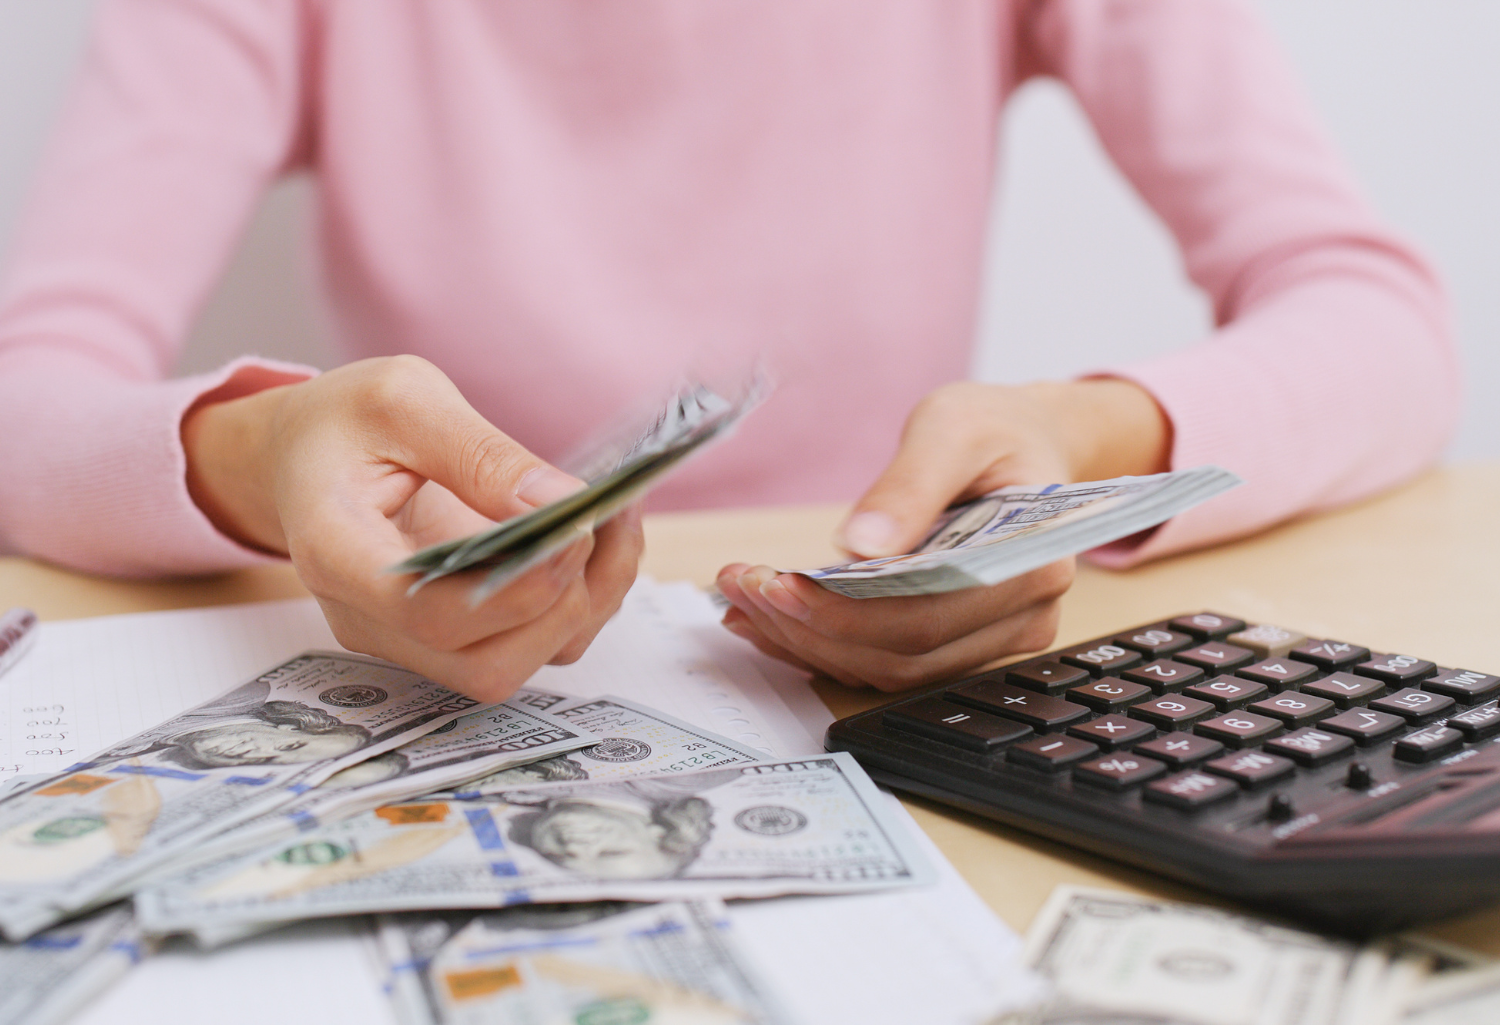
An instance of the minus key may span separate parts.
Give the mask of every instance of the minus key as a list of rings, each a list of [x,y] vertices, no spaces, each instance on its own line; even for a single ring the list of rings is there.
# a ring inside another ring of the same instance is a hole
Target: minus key
[[[1096,744],[1060,734],[1048,734],[1031,738],[1011,747],[1007,755],[1011,761],[1046,771],[1059,771],[1075,763],[1098,754],[1100,749]]]

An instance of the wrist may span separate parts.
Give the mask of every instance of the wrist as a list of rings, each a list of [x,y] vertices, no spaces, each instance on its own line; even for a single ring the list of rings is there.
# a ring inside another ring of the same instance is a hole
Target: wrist
[[[1057,428],[1064,457],[1075,481],[1100,480],[1123,476],[1140,476],[1168,471],[1170,467],[1173,432],[1171,421],[1152,395],[1139,385],[1121,378],[1102,377],[1060,382],[1042,382],[1027,386],[1050,411],[1049,416]]]
[[[182,421],[181,436],[186,458],[186,483],[191,498],[217,530],[241,544],[273,554],[286,555],[287,549],[275,500],[274,459],[272,453],[272,424],[284,395],[291,386],[281,386],[218,401],[211,392],[187,412]]]

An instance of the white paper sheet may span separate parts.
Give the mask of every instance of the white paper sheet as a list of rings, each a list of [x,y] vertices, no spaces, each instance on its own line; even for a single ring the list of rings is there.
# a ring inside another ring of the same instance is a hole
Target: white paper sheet
[[[1032,994],[1035,979],[1021,966],[1019,938],[994,916],[912,822],[911,829],[941,872],[938,886],[898,893],[737,903],[730,914],[755,958],[803,1025],[858,1021],[859,1025],[971,1025]],[[299,600],[43,624],[36,648],[0,682],[0,781],[16,772],[52,772],[185,709],[304,649],[337,647],[314,601]],[[541,669],[530,685],[587,698],[615,692],[778,756],[819,754],[830,715],[797,671],[765,658],[718,626],[719,613],[705,595],[686,584],[661,585],[642,579],[584,657],[574,665]],[[345,921],[298,925],[205,955],[178,941],[140,966],[78,1019],[85,1025],[196,1025],[208,1011],[217,1024],[362,1022],[377,1025],[393,1020],[353,926]]]

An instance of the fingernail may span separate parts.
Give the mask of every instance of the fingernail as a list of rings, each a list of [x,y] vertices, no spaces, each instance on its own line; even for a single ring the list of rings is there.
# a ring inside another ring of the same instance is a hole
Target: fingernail
[[[842,533],[844,547],[850,551],[866,556],[879,557],[901,554],[896,545],[898,527],[892,516],[876,511],[867,511],[856,514],[845,523]]]
[[[538,507],[557,501],[582,489],[586,485],[581,481],[552,467],[543,465],[533,468],[524,475],[518,485],[515,493],[517,497],[531,505]]]
[[[753,630],[748,624],[738,620],[732,621],[726,618],[720,622],[725,629],[744,640],[752,640]]]
[[[737,583],[744,596],[756,607],[765,612],[778,611],[764,594],[762,589],[765,584],[774,578],[774,572],[767,567],[758,567],[745,572],[738,577]]]
[[[774,578],[761,585],[760,593],[779,611],[800,621],[807,621],[812,615],[812,609],[787,588],[779,579]]]

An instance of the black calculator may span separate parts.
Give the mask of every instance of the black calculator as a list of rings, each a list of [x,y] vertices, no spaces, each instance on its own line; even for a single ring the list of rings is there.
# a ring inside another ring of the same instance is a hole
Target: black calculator
[[[826,747],[850,752],[884,784],[1150,870],[1329,931],[1361,936],[1475,909],[1500,897],[1500,677],[1240,619],[1202,611],[1156,622],[929,688],[831,724]]]

